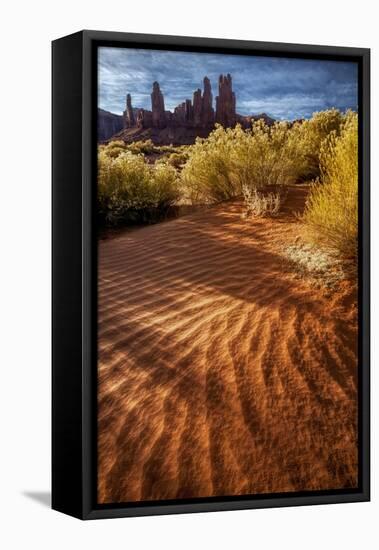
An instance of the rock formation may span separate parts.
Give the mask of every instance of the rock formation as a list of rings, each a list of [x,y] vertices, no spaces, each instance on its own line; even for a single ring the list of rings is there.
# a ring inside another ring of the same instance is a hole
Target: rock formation
[[[219,80],[219,94],[216,98],[216,114],[215,121],[225,127],[233,127],[236,123],[236,100],[234,92],[232,90],[232,78],[230,74],[225,75],[220,75]]]
[[[154,126],[153,125],[153,123],[152,112],[144,109],[140,109],[137,116],[137,120],[136,122],[138,127],[142,128],[146,128]]]
[[[132,109],[131,95],[128,93],[126,97],[126,108],[123,114],[124,118],[124,126],[125,128],[134,127],[136,124],[133,107]]]
[[[200,126],[202,122],[202,93],[200,88],[193,93],[193,121],[195,126]]]
[[[104,141],[110,138],[122,129],[124,125],[123,117],[110,112],[99,108],[98,111],[97,130],[98,128],[98,141]]]
[[[166,125],[166,116],[165,111],[163,94],[160,90],[159,83],[154,81],[153,86],[153,90],[151,94],[152,112],[152,123],[153,127],[160,128],[164,128]]]
[[[201,121],[204,126],[213,126],[215,119],[214,110],[212,106],[213,101],[213,97],[211,91],[211,86],[210,81],[208,77],[204,77],[204,90],[202,98],[202,110]]]
[[[275,119],[274,119],[265,113],[260,113],[262,114],[250,115],[245,115],[245,116],[237,114],[236,117],[236,123],[240,124],[244,129],[249,129],[255,121],[262,120],[263,120],[266,125],[270,126],[274,124],[275,123]]]
[[[193,100],[187,99],[176,107],[173,112],[165,111],[164,98],[159,86],[158,82],[154,82],[151,95],[152,111],[140,109],[133,125],[132,123],[128,108],[128,103],[131,110],[131,99],[129,93],[127,97],[127,110],[124,112],[125,128],[129,128],[135,126],[142,128],[163,128],[167,127],[176,128],[180,127],[209,129],[213,128],[215,120],[214,110],[212,106],[212,100],[211,85],[209,80],[206,76],[204,79],[204,91],[197,89],[193,95]]]
[[[187,99],[174,108],[173,112],[165,110],[164,97],[158,82],[154,82],[151,97],[151,110],[133,108],[130,93],[126,97],[126,108],[123,115],[123,130],[111,137],[115,139],[123,139],[128,142],[139,140],[150,139],[158,144],[189,144],[194,143],[197,137],[207,137],[214,127],[216,121],[225,127],[234,127],[237,123],[246,129],[251,127],[251,123],[259,118],[263,118],[269,125],[274,121],[267,115],[240,115],[236,113],[236,98],[232,88],[232,78],[230,74],[224,75],[219,75],[218,92],[216,99],[216,113],[213,107],[213,99],[210,80],[205,76],[203,82],[203,91],[199,88],[194,91],[192,99]]]

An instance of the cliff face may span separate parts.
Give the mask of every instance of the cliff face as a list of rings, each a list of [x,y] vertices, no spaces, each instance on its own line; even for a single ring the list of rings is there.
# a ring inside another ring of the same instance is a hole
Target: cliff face
[[[122,115],[117,115],[102,109],[98,109],[98,119],[97,123],[98,129],[98,141],[104,141],[110,138],[118,132],[124,127],[124,123]]]

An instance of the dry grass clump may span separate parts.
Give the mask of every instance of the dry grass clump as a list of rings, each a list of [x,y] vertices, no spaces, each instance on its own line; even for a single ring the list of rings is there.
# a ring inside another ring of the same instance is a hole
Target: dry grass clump
[[[269,216],[273,217],[277,215],[283,201],[283,194],[280,192],[272,192],[266,193],[260,192],[247,186],[243,186],[242,190],[246,207],[246,211],[243,215],[244,218]]]
[[[358,206],[358,118],[356,113],[350,112],[347,116],[340,134],[332,132],[325,141],[321,149],[320,158],[321,177],[315,181],[307,203],[303,218],[307,234],[311,241],[346,258],[357,258]]]

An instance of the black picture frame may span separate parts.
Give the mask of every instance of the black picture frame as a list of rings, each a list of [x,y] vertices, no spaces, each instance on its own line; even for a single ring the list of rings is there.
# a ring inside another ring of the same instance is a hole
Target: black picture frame
[[[52,508],[81,519],[89,519],[181,513],[368,501],[370,497],[370,211],[370,49],[167,36],[106,32],[85,30],[52,42],[52,94],[53,98],[52,147],[52,210],[53,214],[52,287]],[[96,274],[96,221],[95,217],[96,179],[97,47],[103,45],[185,51],[270,55],[311,59],[354,60],[359,65],[359,171],[360,181],[359,208],[359,479],[358,489],[233,497],[133,503],[129,504],[96,505],[96,301],[97,297]]]

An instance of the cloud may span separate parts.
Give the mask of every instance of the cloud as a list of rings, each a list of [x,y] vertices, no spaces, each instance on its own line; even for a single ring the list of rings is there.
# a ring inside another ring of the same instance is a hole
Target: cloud
[[[217,95],[218,76],[229,72],[233,78],[233,86],[237,100],[237,111],[241,114],[248,114],[266,112],[275,118],[290,119],[311,116],[313,112],[324,109],[334,107],[344,110],[349,108],[357,109],[357,63],[323,60],[312,60],[258,56],[249,56],[121,48],[101,47],[99,51],[98,76],[99,87],[98,92],[99,106],[104,109],[119,114],[124,110],[126,93],[130,93],[134,107],[151,109],[150,95],[153,81],[158,81],[164,95],[166,109],[173,110],[179,103],[192,96],[194,90],[202,86],[203,77],[208,76],[211,80],[213,96]]]

